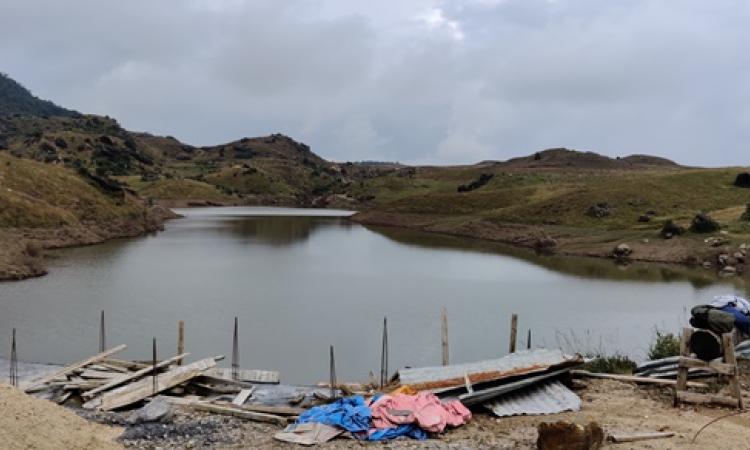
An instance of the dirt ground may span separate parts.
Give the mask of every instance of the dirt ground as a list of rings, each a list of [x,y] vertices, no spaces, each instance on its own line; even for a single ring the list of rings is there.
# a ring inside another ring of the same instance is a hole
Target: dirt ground
[[[691,441],[699,429],[717,417],[733,412],[729,409],[692,406],[673,407],[671,389],[646,387],[616,381],[592,379],[586,381],[587,388],[577,391],[583,400],[582,411],[545,416],[497,418],[479,409],[467,425],[454,429],[427,441],[399,440],[381,443],[360,442],[349,439],[338,439],[321,446],[328,449],[340,449],[356,447],[407,449],[535,449],[538,423],[562,420],[583,424],[595,421],[608,433],[620,433],[624,434],[668,431],[677,434],[672,438],[623,444],[605,444],[605,448],[640,449],[750,449],[750,413],[723,419],[713,424],[702,432],[695,443]],[[232,417],[198,413],[185,409],[179,409],[167,424],[145,424],[127,428],[119,440],[128,448],[172,449],[183,448],[237,449],[246,448],[270,449],[275,448],[290,449],[299,447],[273,440],[273,436],[281,427],[246,421]],[[88,416],[94,420],[106,423],[115,423],[126,418],[96,414]]]
[[[8,450],[23,449],[63,450],[76,449],[117,449],[123,447],[113,440],[122,433],[122,429],[91,423],[79,417],[73,412],[48,401],[31,397],[8,385],[0,384],[0,448]]]

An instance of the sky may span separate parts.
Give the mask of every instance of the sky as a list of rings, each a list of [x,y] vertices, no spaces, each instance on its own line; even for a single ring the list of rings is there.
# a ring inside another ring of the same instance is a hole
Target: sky
[[[564,147],[616,156],[645,153],[668,157],[685,164],[708,166],[750,165],[750,2],[742,0],[369,0],[3,0],[0,4],[0,69],[42,97],[82,112],[113,116],[130,130],[170,135],[193,145],[211,145],[280,131],[310,145],[320,156],[337,161],[380,160],[422,164],[469,164],[488,159],[506,159],[553,147]]]

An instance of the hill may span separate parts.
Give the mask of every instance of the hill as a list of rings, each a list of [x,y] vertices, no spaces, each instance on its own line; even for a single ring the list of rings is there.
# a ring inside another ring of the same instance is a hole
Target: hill
[[[676,163],[665,158],[646,155],[632,155],[620,158],[611,158],[591,151],[584,152],[563,148],[554,148],[541,151],[528,156],[513,158],[507,161],[484,161],[479,164],[485,166],[492,165],[505,168],[546,168],[569,169],[617,169],[621,170],[630,169],[642,169],[656,167],[679,167]]]
[[[0,73],[0,117],[4,116],[17,114],[39,116],[74,116],[78,114],[77,112],[60,107],[50,101],[40,99],[36,97],[27,89],[6,74]]]

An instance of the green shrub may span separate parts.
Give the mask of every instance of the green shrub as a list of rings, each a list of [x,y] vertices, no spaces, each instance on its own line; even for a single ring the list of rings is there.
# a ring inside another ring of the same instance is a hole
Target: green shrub
[[[679,338],[672,333],[662,332],[656,330],[656,335],[655,340],[651,345],[649,349],[648,358],[651,360],[655,360],[679,355],[680,345]]]
[[[740,220],[743,221],[750,221],[750,204],[748,204],[744,213],[741,215]]]
[[[596,373],[625,374],[632,374],[637,366],[635,362],[626,356],[618,354],[609,356],[601,355],[597,355],[590,361],[581,366],[581,369]]]

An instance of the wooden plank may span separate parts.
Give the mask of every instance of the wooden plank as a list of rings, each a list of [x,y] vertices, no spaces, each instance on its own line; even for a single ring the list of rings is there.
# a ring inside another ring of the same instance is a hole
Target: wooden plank
[[[673,402],[675,407],[678,405],[679,399],[676,393],[686,390],[688,385],[688,373],[689,369],[685,367],[681,368],[678,367],[677,379],[675,385],[675,394]],[[692,336],[693,329],[689,327],[684,327],[682,333],[680,343],[680,355],[682,358],[686,358],[690,356],[689,343]]]
[[[281,406],[259,405],[255,405],[251,404],[242,406],[242,409],[248,411],[266,413],[284,416],[298,416],[305,412],[306,409],[297,407]]]
[[[145,378],[103,395],[101,398],[101,404],[100,409],[107,411],[123,407],[138,402],[158,393],[169,389],[193,378],[199,375],[216,364],[214,358],[208,358],[183,366],[179,367],[162,374],[156,375],[156,381],[154,384],[151,377]]]
[[[712,361],[708,362],[693,358],[681,357],[678,363],[678,367],[710,369],[719,373],[728,375],[732,375],[736,373],[736,365],[727,364],[717,361]]]
[[[244,369],[238,369],[238,381],[253,383],[276,384],[280,383],[280,373],[276,371],[256,370]],[[231,369],[227,368],[215,368],[207,371],[205,375],[228,381],[233,381]]]
[[[737,363],[734,347],[734,338],[733,333],[726,333],[722,335],[722,341],[724,349],[724,361],[733,368],[733,371],[729,378],[729,386],[732,396],[737,399],[737,407],[741,409],[743,408],[741,390],[738,378]]]
[[[572,370],[571,374],[575,376],[582,377],[609,379],[626,382],[632,382],[641,384],[668,385],[676,385],[676,380],[662,379],[644,377],[625,375],[608,374],[602,373],[593,373],[581,370]],[[687,385],[691,387],[697,387],[704,388],[708,386],[705,383],[695,382],[687,382]]]
[[[137,371],[124,374],[97,388],[83,393],[82,396],[85,398],[91,398],[101,392],[108,390],[145,375],[149,374],[154,368],[150,366]],[[169,365],[174,362],[182,359],[189,355],[189,353],[184,353],[161,362],[156,365],[157,370]]]
[[[115,366],[118,366],[127,370],[139,370],[146,367],[150,367],[152,365],[141,362],[125,360],[118,359],[112,358],[107,358],[101,362],[104,364]]]
[[[738,399],[728,396],[708,394],[703,394],[684,391],[678,391],[676,394],[677,399],[681,402],[700,404],[719,404],[737,408],[739,403]]]
[[[120,345],[78,362],[65,367],[52,374],[44,376],[38,379],[30,381],[24,388],[24,392],[29,392],[39,387],[52,380],[68,374],[78,369],[94,363],[123,350],[128,347],[125,345]]]
[[[79,375],[80,377],[88,379],[93,379],[106,380],[115,378],[123,374],[117,372],[103,371],[86,368]]]
[[[250,396],[252,393],[254,389],[242,389],[232,402],[232,404],[236,405],[237,406],[242,406]]]
[[[517,314],[512,314],[511,321],[510,338],[509,349],[509,353],[515,353],[516,349],[517,332],[518,318]]]
[[[260,422],[270,423],[282,426],[286,426],[289,422],[288,418],[266,413],[247,411],[241,409],[221,406],[213,404],[197,403],[190,406],[199,411],[200,411],[233,416],[248,420]]]
[[[627,435],[619,434],[614,434],[609,436],[608,439],[611,442],[617,443],[634,442],[657,439],[670,438],[676,435],[674,432],[654,432],[650,433],[643,433]]]

